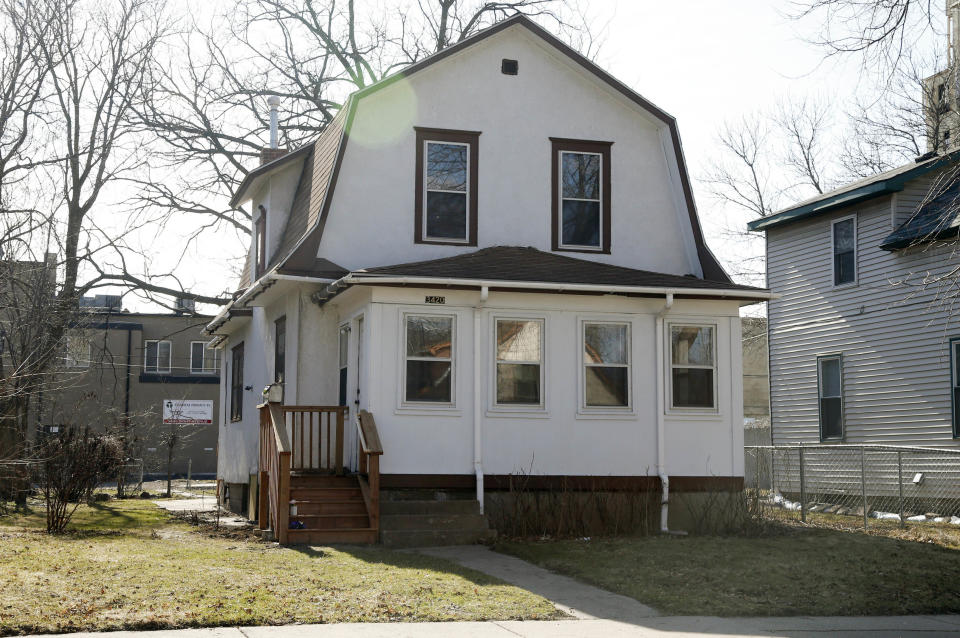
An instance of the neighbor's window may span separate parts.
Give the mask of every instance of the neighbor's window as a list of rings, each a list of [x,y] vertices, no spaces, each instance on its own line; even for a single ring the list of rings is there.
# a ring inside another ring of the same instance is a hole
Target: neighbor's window
[[[348,378],[347,374],[348,368],[348,349],[350,329],[348,325],[342,325],[339,330],[338,358],[339,378],[338,406],[347,406],[347,386]]]
[[[552,139],[553,153],[553,246],[553,250],[569,250],[610,252],[610,143]]]
[[[231,374],[230,397],[230,409],[231,421],[238,421],[242,419],[243,401],[243,392],[244,344],[241,343],[231,349]]]
[[[670,325],[671,384],[672,408],[716,409],[716,347],[714,326],[682,325]]]
[[[275,340],[274,363],[274,381],[278,383],[283,383],[285,379],[285,362],[286,340],[286,318],[284,316],[275,321]]]
[[[833,272],[834,286],[856,282],[856,231],[855,218],[849,217],[832,222]]]
[[[406,315],[405,320],[405,400],[409,402],[452,403],[453,378],[453,360],[454,318],[450,316],[422,315]]]
[[[584,322],[583,327],[584,397],[584,402],[587,407],[625,407],[629,405],[630,361],[630,339],[629,324],[609,322]]]
[[[216,373],[218,369],[218,351],[207,347],[207,343],[202,341],[193,341],[191,344],[191,351],[190,370],[192,374],[209,374]]]
[[[170,341],[160,340],[145,340],[144,371],[150,373],[171,373],[171,368],[172,345]]]
[[[838,355],[817,357],[818,369],[820,436],[821,440],[843,439],[842,363],[842,357]]]
[[[417,128],[417,160],[416,229],[415,238],[417,242],[450,243],[476,245],[476,232],[478,133]]]
[[[542,405],[542,394],[541,389],[542,377],[543,319],[496,319],[496,403],[514,405]]]
[[[66,345],[64,357],[64,366],[70,368],[89,368],[92,357],[92,348],[90,340],[86,337],[81,335],[68,335],[66,338]]]
[[[954,438],[960,438],[960,338],[955,338],[950,340],[951,354],[952,398],[952,413],[953,434]]]

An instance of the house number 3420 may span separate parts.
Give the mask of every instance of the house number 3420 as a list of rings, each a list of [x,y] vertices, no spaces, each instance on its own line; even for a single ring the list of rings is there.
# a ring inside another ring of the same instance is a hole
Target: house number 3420
[[[445,296],[425,296],[425,304],[445,304]]]

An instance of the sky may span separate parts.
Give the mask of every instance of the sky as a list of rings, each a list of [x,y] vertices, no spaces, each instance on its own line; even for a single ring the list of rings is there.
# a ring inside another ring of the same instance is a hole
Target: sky
[[[715,201],[701,180],[718,154],[717,135],[723,123],[771,109],[778,100],[793,101],[809,95],[839,105],[849,102],[857,92],[871,91],[858,58],[824,58],[824,52],[804,39],[817,36],[819,22],[796,22],[787,15],[796,8],[790,0],[766,0],[656,2],[645,0],[583,0],[582,7],[601,41],[595,62],[677,119],[702,224],[710,247],[729,269],[744,256],[760,256],[763,252],[763,237],[730,239],[730,231],[741,231],[752,216]],[[180,271],[184,286],[200,292],[215,293],[235,285],[235,268],[228,267],[225,256],[239,249],[235,235],[201,243],[189,250]],[[149,305],[129,297],[124,305],[134,310],[146,309]],[[146,238],[145,247],[154,246],[160,239]],[[167,228],[163,235],[176,234],[175,228]]]

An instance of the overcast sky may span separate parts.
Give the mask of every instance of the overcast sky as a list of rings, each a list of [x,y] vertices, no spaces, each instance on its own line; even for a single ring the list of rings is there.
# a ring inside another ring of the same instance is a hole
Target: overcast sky
[[[700,180],[717,153],[716,136],[724,121],[770,109],[779,100],[794,100],[814,95],[841,107],[857,92],[872,92],[857,59],[823,59],[823,52],[803,39],[816,36],[819,24],[792,21],[787,15],[794,7],[788,0],[720,2],[713,0],[687,0],[683,2],[655,2],[644,0],[591,0],[583,3],[602,38],[596,61],[613,75],[677,118],[698,205],[709,245],[725,264],[731,264],[748,252],[762,254],[762,238],[749,245],[725,239],[724,232],[744,226],[750,215],[722,206],[711,197]],[[188,267],[181,269],[185,287],[212,294],[224,289],[223,279],[233,279],[224,257],[238,246],[234,236],[212,239],[187,256]],[[133,310],[146,306],[129,297],[125,305]]]

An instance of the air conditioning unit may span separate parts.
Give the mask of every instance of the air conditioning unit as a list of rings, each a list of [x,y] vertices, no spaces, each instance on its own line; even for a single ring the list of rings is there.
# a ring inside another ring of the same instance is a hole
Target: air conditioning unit
[[[196,308],[196,304],[195,300],[181,297],[176,298],[175,307],[177,313],[194,313]]]

